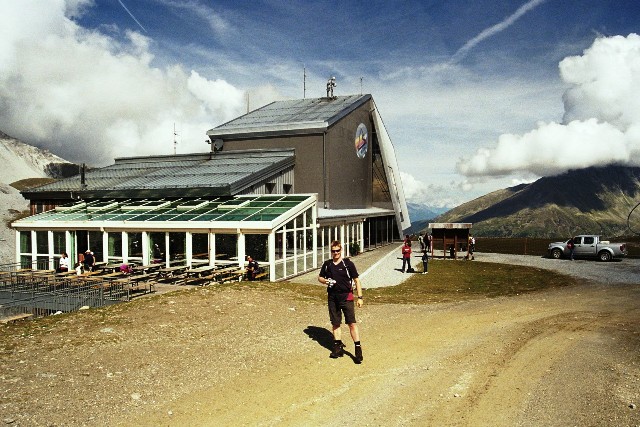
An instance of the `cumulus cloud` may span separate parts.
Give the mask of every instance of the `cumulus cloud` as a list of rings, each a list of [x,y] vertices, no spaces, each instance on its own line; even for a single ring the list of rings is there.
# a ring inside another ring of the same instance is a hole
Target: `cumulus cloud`
[[[461,160],[457,165],[457,171],[468,176],[495,176],[506,175],[516,172],[530,172],[539,176],[557,174],[573,168],[612,164],[640,165],[640,36],[631,33],[628,37],[619,36],[598,38],[582,55],[567,57],[559,63],[560,74],[564,82],[570,85],[563,95],[564,113],[563,122],[539,122],[535,129],[521,135],[502,134],[493,148],[481,148],[470,158]]]
[[[222,79],[209,80],[194,71],[189,72],[178,66],[159,68],[153,66],[153,40],[136,32],[128,32],[118,39],[80,27],[71,19],[91,5],[90,1],[51,1],[25,0],[20,2],[2,1],[4,23],[0,30],[0,126],[3,131],[27,142],[46,148],[69,160],[97,165],[110,163],[114,157],[150,154],[169,154],[173,152],[173,124],[181,130],[178,152],[206,151],[209,147],[204,143],[208,129],[243,112],[245,93]]]

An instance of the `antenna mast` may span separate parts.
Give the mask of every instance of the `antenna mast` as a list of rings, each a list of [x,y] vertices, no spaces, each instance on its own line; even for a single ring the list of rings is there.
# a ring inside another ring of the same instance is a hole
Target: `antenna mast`
[[[174,140],[173,138],[174,150],[174,155],[176,155],[177,149],[177,135],[178,135],[176,131],[175,122],[174,123],[174,128],[173,132]]]
[[[306,97],[306,67],[303,66],[303,99],[307,98]]]

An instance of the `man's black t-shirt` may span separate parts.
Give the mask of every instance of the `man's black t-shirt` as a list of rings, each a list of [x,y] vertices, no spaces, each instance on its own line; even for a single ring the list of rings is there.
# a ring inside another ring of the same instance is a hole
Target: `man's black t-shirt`
[[[320,277],[336,279],[336,283],[330,288],[328,288],[328,294],[344,294],[352,292],[351,280],[359,277],[356,267],[348,258],[345,258],[335,265],[331,259],[324,262],[320,271]]]

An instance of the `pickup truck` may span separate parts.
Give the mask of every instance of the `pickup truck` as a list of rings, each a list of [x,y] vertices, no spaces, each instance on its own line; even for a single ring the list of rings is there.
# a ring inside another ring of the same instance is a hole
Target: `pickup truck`
[[[574,258],[596,258],[602,261],[609,261],[615,258],[621,258],[627,255],[626,243],[611,243],[608,241],[601,241],[599,235],[578,235],[566,241],[550,243],[548,247],[548,255],[553,258],[558,259],[570,256],[570,251],[567,246],[572,239],[574,245]]]

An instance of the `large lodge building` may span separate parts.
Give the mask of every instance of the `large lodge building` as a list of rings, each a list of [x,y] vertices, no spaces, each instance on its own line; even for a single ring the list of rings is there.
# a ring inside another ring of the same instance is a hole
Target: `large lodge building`
[[[331,240],[340,240],[347,256],[397,240],[410,223],[393,147],[371,94],[274,102],[207,131],[212,150],[194,154],[117,158],[111,166],[85,171],[79,175],[22,192],[30,202],[32,216],[14,222],[17,260],[23,267],[56,268],[61,252],[67,252],[73,261],[88,249],[94,252],[98,261],[113,263],[160,263],[166,265],[245,265],[246,256],[250,255],[266,268],[271,281],[287,278],[318,267],[328,257]]]

